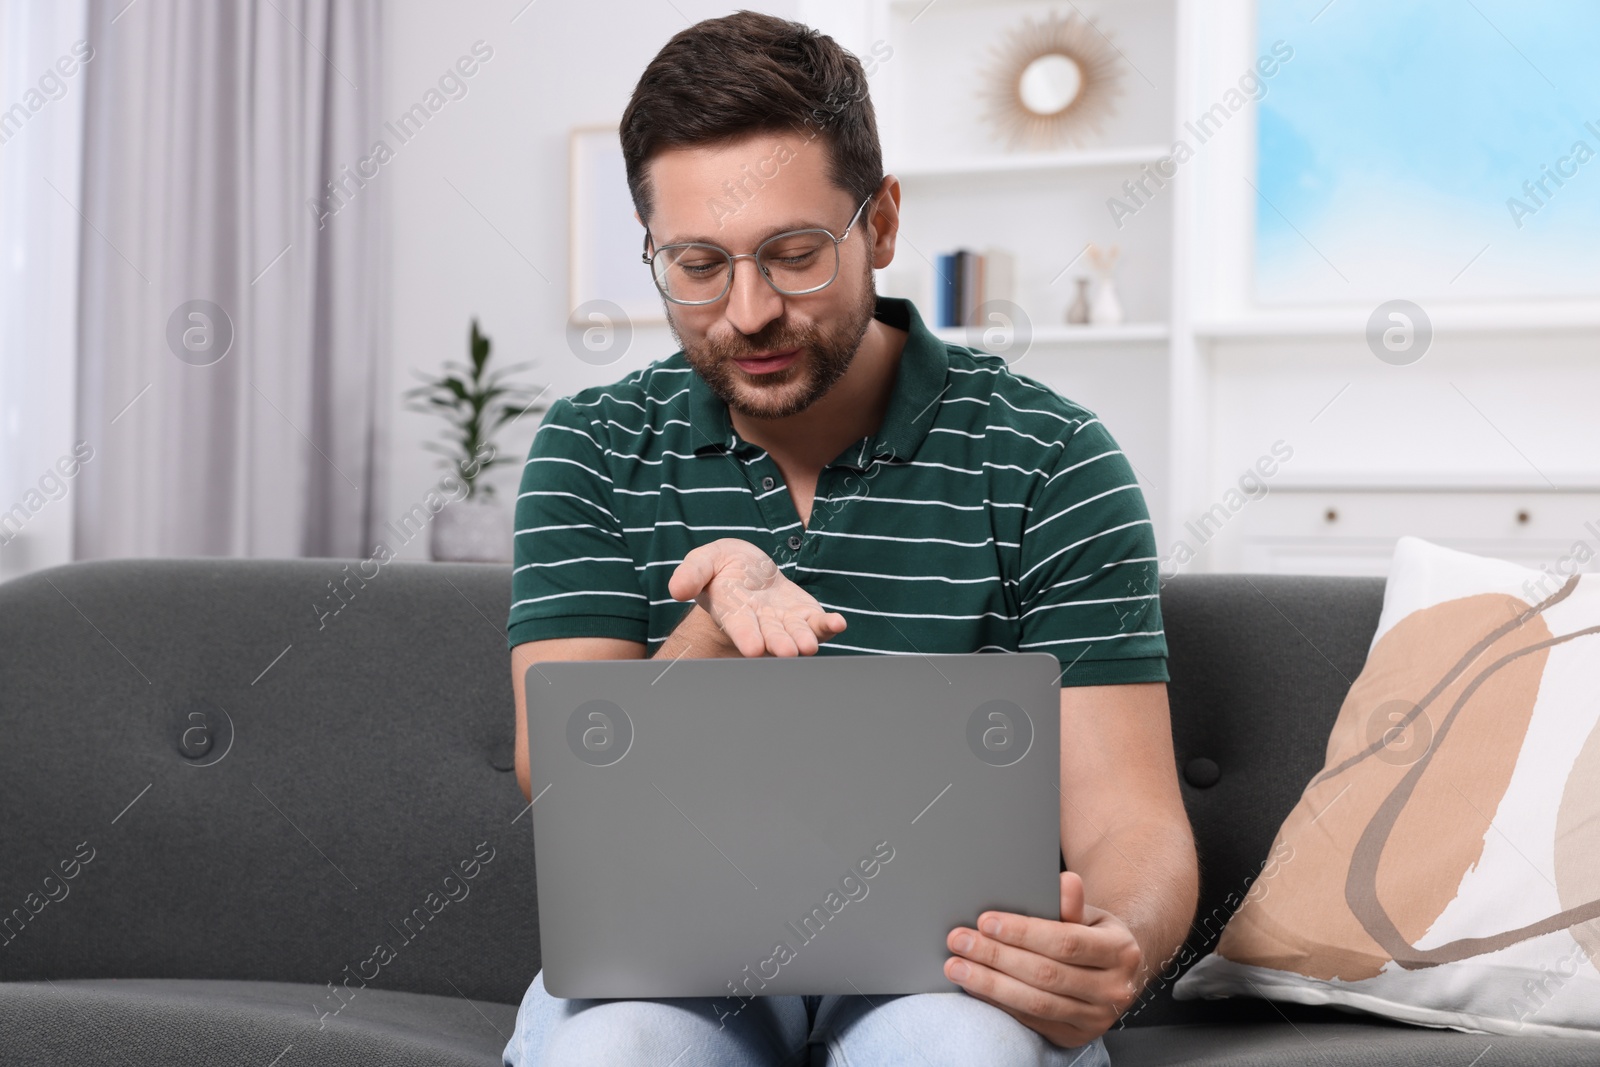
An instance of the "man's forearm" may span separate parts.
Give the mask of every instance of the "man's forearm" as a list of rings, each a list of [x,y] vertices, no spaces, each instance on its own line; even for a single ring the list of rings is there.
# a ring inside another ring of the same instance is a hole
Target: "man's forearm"
[[[689,610],[651,658],[655,659],[700,658],[718,658],[739,657],[740,653],[709,613],[696,603]]]
[[[1112,828],[1086,851],[1073,869],[1083,880],[1086,903],[1113,913],[1127,925],[1143,951],[1144,963],[1138,983],[1141,990],[1179,950],[1189,934],[1199,897],[1194,842],[1189,826],[1161,822],[1146,822]]]

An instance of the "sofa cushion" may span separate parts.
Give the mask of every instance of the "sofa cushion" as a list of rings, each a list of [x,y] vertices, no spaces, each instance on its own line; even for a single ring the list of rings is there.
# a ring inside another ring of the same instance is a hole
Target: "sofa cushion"
[[[1316,1067],[1439,1067],[1446,1064],[1467,1067],[1590,1067],[1595,1063],[1593,1047],[1572,1039],[1524,1036],[1509,1038],[1425,1028],[1384,1020],[1361,1021],[1291,1022],[1281,1018],[1271,1022],[1143,1026],[1109,1032],[1104,1040],[1113,1067],[1277,1067],[1308,1065]]]
[[[322,1017],[315,1007],[328,994],[325,987],[276,982],[110,979],[0,983],[0,1061],[11,1067],[54,1067],[65,1063],[150,1064],[178,1067],[233,1063],[280,1067],[311,1063],[330,1066],[380,1063],[425,1067],[497,1067],[514,1027],[516,1007],[451,997],[368,989],[358,991],[335,1016]]]

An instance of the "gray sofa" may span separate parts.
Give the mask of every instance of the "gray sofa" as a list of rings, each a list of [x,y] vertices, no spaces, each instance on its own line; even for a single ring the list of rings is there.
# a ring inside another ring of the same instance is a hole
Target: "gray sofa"
[[[510,583],[509,566],[389,563],[365,580],[351,560],[114,560],[53,568],[0,584],[0,1063],[53,1064],[497,1064],[518,1004],[540,963],[532,831],[512,770],[512,704],[504,629]],[[1204,890],[1188,956],[1203,955],[1265,856],[1276,828],[1320,763],[1329,726],[1362,661],[1381,606],[1382,580],[1186,575],[1163,588],[1178,768],[1202,855]],[[1117,1067],[1150,1064],[1587,1064],[1593,1051],[1558,1039],[1480,1037],[1265,1001],[1174,1002],[1169,973],[1106,1039]]]

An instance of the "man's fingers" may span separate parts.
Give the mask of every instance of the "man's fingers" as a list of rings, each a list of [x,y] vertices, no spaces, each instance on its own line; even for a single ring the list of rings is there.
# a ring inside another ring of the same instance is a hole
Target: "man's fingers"
[[[1091,1005],[1099,1001],[1099,985],[1103,980],[1103,970],[1059,961],[1035,952],[979,938],[975,947],[965,951],[955,947],[950,950],[971,963],[1008,976],[1032,988]],[[959,943],[960,933],[950,939]]]
[[[806,619],[792,616],[787,621],[787,627],[797,646],[801,655],[808,656],[814,655],[818,652],[820,645],[820,639],[814,628]]]
[[[697,597],[714,575],[714,566],[711,555],[703,546],[688,552],[668,580],[668,592],[676,600],[683,601]]]
[[[1090,1030],[1107,1011],[1089,1002],[1043,990],[986,965],[969,961],[958,956],[945,962],[945,976],[970,993],[1009,1011],[1037,1019],[1070,1023]]]
[[[819,641],[824,641],[836,635],[844,630],[846,624],[842,616],[837,613],[822,612],[818,611],[805,612],[803,616],[808,627]]]
[[[976,930],[961,928],[952,931],[947,940],[952,951],[959,951],[960,938],[964,936],[973,940],[971,951],[962,953],[983,962],[993,962],[992,951],[1001,946],[1007,946],[1081,967],[1103,969],[1119,965],[1123,940],[1115,930],[1065,922],[1058,922],[1002,912],[987,912],[980,915]]]
[[[795,640],[786,625],[786,617],[762,613],[761,620],[761,627],[766,651],[774,656],[791,657],[799,655],[800,651]]]
[[[1060,894],[1061,919],[1065,922],[1085,922],[1084,910],[1085,898],[1082,877],[1075,872],[1065,871],[1061,873]]]
[[[766,652],[767,641],[760,621],[755,612],[746,605],[741,605],[714,619],[743,657],[751,658],[762,656]]]

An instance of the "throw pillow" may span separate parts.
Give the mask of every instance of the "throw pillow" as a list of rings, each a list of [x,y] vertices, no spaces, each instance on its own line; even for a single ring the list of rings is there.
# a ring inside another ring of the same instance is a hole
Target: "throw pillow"
[[[1209,954],[1173,988],[1176,999],[1245,995],[1365,1011],[1413,1023],[1495,1034],[1546,1034],[1600,1039],[1600,575],[1565,575],[1470,555],[1406,536],[1397,545],[1369,658],[1344,701],[1329,738],[1325,762],[1277,833],[1272,877],[1257,880]]]

